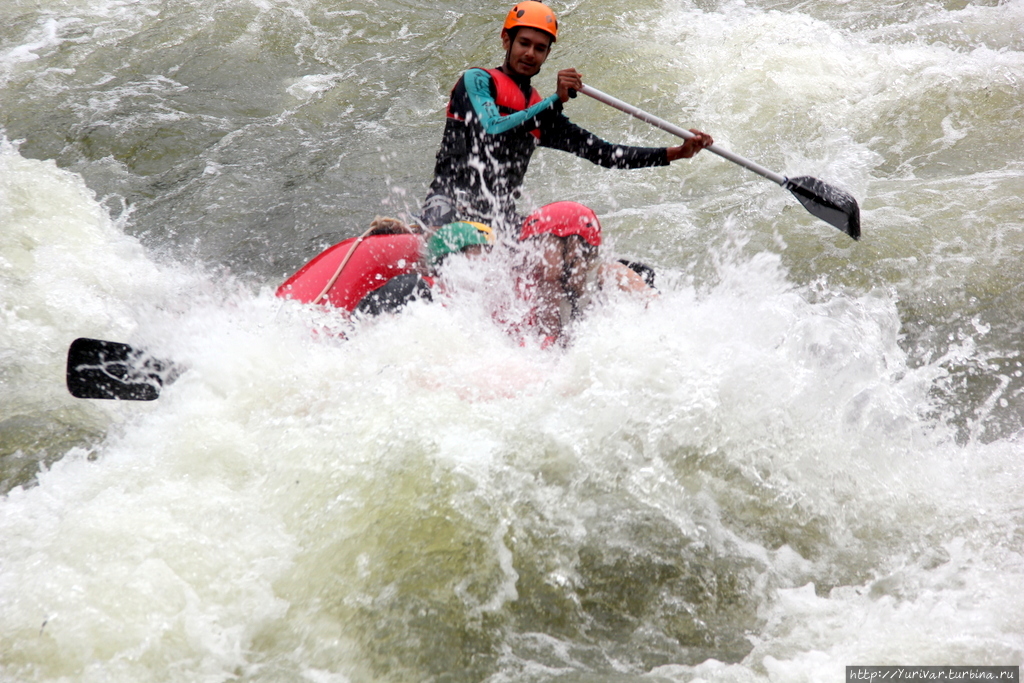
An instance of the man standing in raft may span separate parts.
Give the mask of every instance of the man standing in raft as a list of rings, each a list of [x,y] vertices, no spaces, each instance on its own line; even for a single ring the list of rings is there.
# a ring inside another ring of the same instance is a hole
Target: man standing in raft
[[[506,55],[501,67],[494,69],[471,68],[464,73],[451,93],[441,145],[437,155],[433,179],[420,217],[425,226],[440,226],[456,220],[478,221],[515,234],[523,222],[514,207],[531,157],[537,145],[567,151],[606,168],[639,168],[666,165],[678,159],[689,158],[714,142],[708,134],[693,130],[695,137],[676,147],[649,148],[611,144],[570,122],[561,109],[570,98],[570,90],[582,88],[582,74],[571,68],[557,73],[556,93],[542,99],[530,83],[548,57],[558,32],[557,19],[549,7],[533,0],[517,3],[507,15],[500,35]]]

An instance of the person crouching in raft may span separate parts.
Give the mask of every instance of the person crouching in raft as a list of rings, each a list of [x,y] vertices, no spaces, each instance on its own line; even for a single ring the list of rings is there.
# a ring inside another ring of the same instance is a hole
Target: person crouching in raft
[[[531,328],[542,340],[542,347],[557,343],[566,344],[566,325],[579,317],[590,294],[600,290],[618,289],[647,297],[656,296],[656,292],[640,274],[623,262],[608,261],[599,259],[599,248],[602,242],[600,221],[591,209],[577,202],[563,201],[546,205],[530,215],[523,222],[518,237],[521,253],[517,268],[519,296],[532,304],[527,319],[512,327],[520,334]]]
[[[393,277],[385,284],[367,294],[354,309],[356,313],[374,316],[387,312],[396,312],[412,301],[419,300],[432,301],[432,290],[436,283],[437,275],[445,260],[452,255],[461,254],[472,257],[480,255],[494,243],[494,232],[491,227],[477,222],[457,221],[438,228],[426,241],[424,259],[410,272]]]

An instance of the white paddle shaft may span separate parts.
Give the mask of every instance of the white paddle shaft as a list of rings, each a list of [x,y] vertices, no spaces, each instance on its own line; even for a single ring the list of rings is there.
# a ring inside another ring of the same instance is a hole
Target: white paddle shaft
[[[695,137],[693,133],[629,104],[615,98],[587,85],[583,85],[579,92],[633,116],[660,129],[684,139],[689,139]],[[786,183],[787,179],[755,163],[716,145],[711,145],[707,150],[748,169],[782,186]]]

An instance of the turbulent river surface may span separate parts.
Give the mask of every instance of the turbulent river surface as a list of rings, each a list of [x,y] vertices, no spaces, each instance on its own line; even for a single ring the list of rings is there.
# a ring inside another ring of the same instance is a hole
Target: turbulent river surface
[[[345,327],[344,341],[331,314],[275,299],[275,287],[326,246],[363,231],[374,216],[416,213],[429,181],[449,90],[467,66],[498,66],[504,3],[364,0],[4,0],[0,5],[0,680],[118,682],[841,681],[847,664],[1022,665],[1024,649],[1024,1],[692,0],[555,1],[562,34],[535,85],[550,94],[557,69],[576,66],[590,85],[687,128],[708,130],[720,145],[785,175],[817,177],[859,198],[864,232],[859,243],[812,216],[779,186],[707,152],[664,168],[611,172],[552,149],[535,154],[520,208],[567,198],[587,204],[602,218],[606,255],[639,259],[656,268],[661,296],[648,305],[612,295],[588,312],[564,351],[521,346],[494,325],[472,295]],[[78,336],[125,341],[188,367],[153,403],[74,400],[63,385],[67,345]],[[609,141],[669,145],[672,137],[583,96],[565,105],[571,119]]]

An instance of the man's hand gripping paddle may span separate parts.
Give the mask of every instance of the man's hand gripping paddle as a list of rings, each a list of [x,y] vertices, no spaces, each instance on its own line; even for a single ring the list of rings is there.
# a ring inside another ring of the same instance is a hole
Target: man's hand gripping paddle
[[[769,179],[790,191],[811,214],[830,224],[857,240],[860,235],[860,213],[858,205],[853,196],[818,179],[805,176],[793,178],[784,177],[716,145],[711,145],[707,150]],[[694,134],[688,131],[589,86],[585,85],[579,91],[586,95],[635,117],[658,128],[684,139],[693,138]]]

